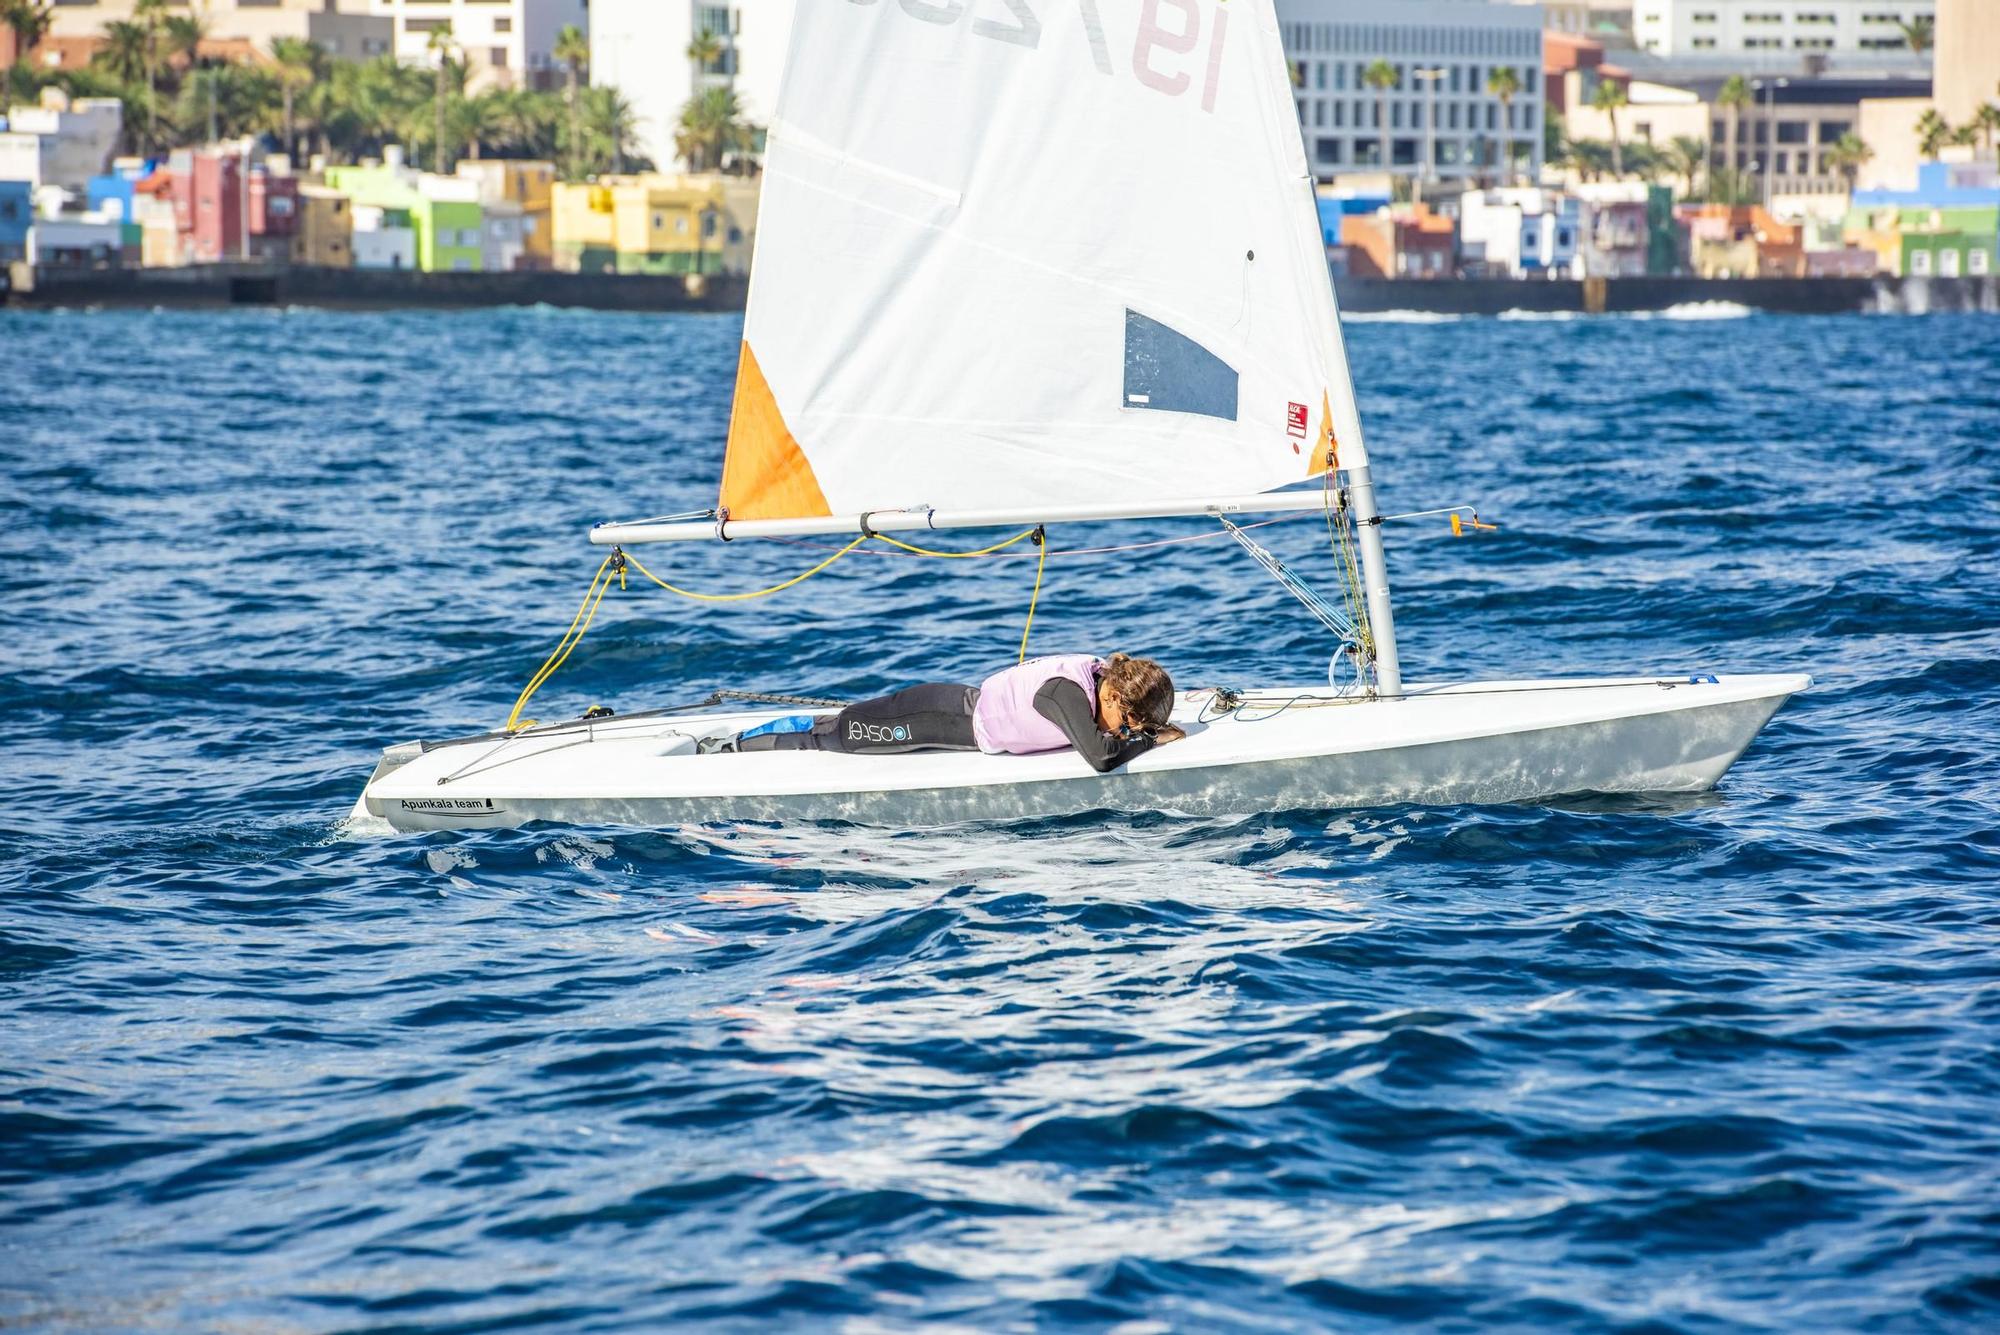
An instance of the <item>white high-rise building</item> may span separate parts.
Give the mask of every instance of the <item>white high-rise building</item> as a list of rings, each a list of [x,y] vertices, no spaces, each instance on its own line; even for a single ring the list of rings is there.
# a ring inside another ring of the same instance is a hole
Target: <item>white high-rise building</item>
[[[591,0],[591,78],[594,85],[615,87],[635,108],[641,150],[664,170],[676,161],[675,130],[686,102],[700,89],[727,85],[735,90],[745,118],[752,124],[767,125],[775,112],[796,0]],[[700,67],[687,54],[696,37],[704,32],[714,35],[722,51],[718,59]]]
[[[1936,0],[1633,0],[1633,34],[1638,49],[1662,56],[1749,55],[1758,57],[1861,54],[1876,56],[1909,50],[1899,23],[1935,16]],[[2000,12],[1988,18],[2000,24]]]
[[[450,41],[467,66],[470,87],[548,88],[559,84],[563,73],[553,54],[557,35],[565,25],[588,31],[589,8],[584,0],[370,0],[374,12],[394,21],[394,53],[404,64],[429,65],[434,60],[431,45],[435,33],[448,28]]]
[[[1345,173],[1386,171],[1417,176],[1428,159],[1432,176],[1459,178],[1499,172],[1511,152],[1519,172],[1535,178],[1543,157],[1542,12],[1539,4],[1493,4],[1480,0],[1276,0],[1283,38],[1294,72],[1294,96],[1312,169],[1322,179]],[[1511,70],[1518,90],[1507,100],[1489,91],[1491,76],[1499,69]],[[1379,61],[1388,63],[1396,76],[1392,86],[1379,90],[1368,85],[1368,70]]]

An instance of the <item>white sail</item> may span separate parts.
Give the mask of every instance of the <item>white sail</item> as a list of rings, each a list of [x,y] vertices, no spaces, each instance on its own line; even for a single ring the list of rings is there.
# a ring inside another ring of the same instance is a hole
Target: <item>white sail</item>
[[[756,261],[720,502],[734,520],[780,519],[916,507],[1004,510],[1163,500],[1265,490],[1366,461],[1272,0],[802,0],[766,164]]]

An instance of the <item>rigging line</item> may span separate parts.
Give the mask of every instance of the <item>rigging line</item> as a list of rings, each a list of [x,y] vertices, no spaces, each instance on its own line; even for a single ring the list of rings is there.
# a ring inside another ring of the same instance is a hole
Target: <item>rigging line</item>
[[[1031,630],[1042,584],[1048,552],[1046,535],[1042,527],[1038,527],[1031,532],[1040,553],[1037,564],[1035,582],[1021,641],[1017,663],[1025,663]]]
[[[1336,490],[1332,468],[1324,476],[1323,505],[1330,543],[1342,566],[1343,589],[1363,661],[1372,666],[1375,652],[1373,636],[1360,574],[1350,513],[1345,502],[1345,493]],[[1336,512],[1338,525],[1336,536]]]
[[[596,740],[593,735],[587,735],[538,750],[526,751],[501,759],[493,759],[514,739],[504,742],[493,750],[476,757],[458,770],[437,780],[438,786],[443,786],[460,778],[490,772],[507,764],[533,758],[538,758],[557,751],[587,744]],[[481,765],[480,761],[492,759],[492,764]]]
[[[1202,722],[1235,714],[1241,723],[1263,722],[1293,708],[1337,707],[1368,702],[1363,696],[1332,697],[1302,693],[1285,696],[1273,694],[1234,693],[1235,703],[1208,716],[1209,705],[1204,705],[1197,719]],[[1669,691],[1685,685],[1709,684],[1691,677],[1687,679],[1650,678],[1511,687],[1457,688],[1432,691],[1405,692],[1401,699],[1422,700],[1567,691],[1630,689],[1650,686]],[[1240,710],[1260,706],[1270,711],[1252,718],[1241,717]]]
[[[1261,566],[1344,643],[1358,643],[1356,627],[1270,552],[1245,534],[1227,518],[1220,518],[1222,525],[1252,557]]]
[[[593,577],[582,602],[557,647],[544,662],[518,697],[508,717],[504,730],[511,733],[518,727],[522,710],[542,684],[561,666],[589,626],[609,584],[616,553],[605,557]]]
[[[995,555],[1021,542],[1036,536],[1042,530],[1038,527],[1025,530],[1014,537],[988,547],[972,551],[944,551],[920,547],[878,532],[872,534],[876,539],[904,552],[919,556],[943,559],[970,559]]]
[[[622,559],[641,575],[660,587],[678,595],[698,601],[720,603],[744,601],[766,597],[791,588],[820,573],[869,540],[869,535],[863,534],[808,570],[783,582],[766,588],[730,594],[708,594],[681,588],[660,578],[629,553],[622,553]]]

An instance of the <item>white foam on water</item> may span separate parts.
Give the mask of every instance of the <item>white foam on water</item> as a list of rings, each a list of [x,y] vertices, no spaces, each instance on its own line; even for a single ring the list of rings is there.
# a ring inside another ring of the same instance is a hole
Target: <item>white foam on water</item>
[[[1538,322],[1567,322],[1585,318],[1581,312],[1564,310],[1556,311],[1537,311],[1518,309],[1510,309],[1500,313],[1497,318],[1503,321]]]
[[[1390,310],[1378,312],[1343,312],[1341,318],[1344,323],[1432,324],[1454,322],[1464,319],[1462,314],[1413,310]]]
[[[1699,321],[1737,319],[1746,318],[1756,313],[1753,308],[1740,303],[1722,300],[1706,300],[1693,302],[1678,303],[1662,310],[1628,313],[1628,318],[1636,320],[1654,320]]]

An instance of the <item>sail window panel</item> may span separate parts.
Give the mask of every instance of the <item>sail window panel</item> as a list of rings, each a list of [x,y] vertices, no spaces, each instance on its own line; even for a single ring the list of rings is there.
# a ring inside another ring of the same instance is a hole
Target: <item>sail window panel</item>
[[[1238,372],[1201,344],[1163,323],[1127,308],[1125,333],[1124,406],[1133,409],[1193,414],[1234,422],[1238,416]]]

